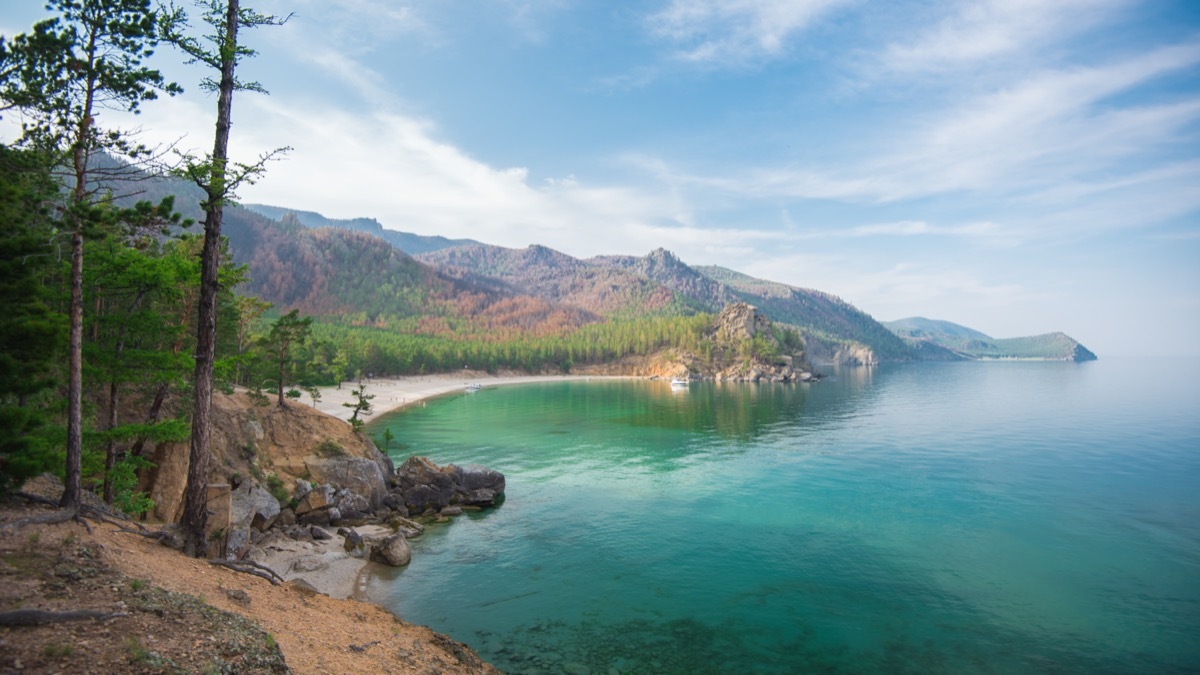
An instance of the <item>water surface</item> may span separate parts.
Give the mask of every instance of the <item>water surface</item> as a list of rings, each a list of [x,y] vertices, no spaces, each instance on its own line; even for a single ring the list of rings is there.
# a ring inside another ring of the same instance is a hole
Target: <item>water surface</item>
[[[368,594],[400,615],[466,642],[507,672],[805,672],[1183,672],[1200,670],[1200,371],[1195,362],[1108,359],[1091,363],[974,363],[902,365],[842,370],[816,385],[692,385],[680,393],[660,381],[582,381],[518,385],[447,397],[374,421],[369,430],[378,437],[387,425],[403,446],[392,455],[424,454],[439,463],[480,463],[506,473],[508,499],[497,509],[456,519],[413,541],[413,564],[373,582]]]

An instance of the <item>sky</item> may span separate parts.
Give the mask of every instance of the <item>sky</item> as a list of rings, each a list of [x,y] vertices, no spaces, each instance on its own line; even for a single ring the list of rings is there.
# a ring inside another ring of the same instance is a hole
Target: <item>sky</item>
[[[390,229],[519,248],[538,243],[581,258],[605,254],[643,255],[661,246],[691,265],[718,264],[750,275],[835,294],[883,321],[917,315],[956,322],[1000,338],[1064,331],[1100,355],[1200,355],[1200,27],[1197,0],[392,0],[242,0],[262,12],[293,16],[285,25],[247,31],[242,41],[260,52],[238,71],[271,92],[235,96],[231,151],[244,162],[283,145],[291,148],[240,200],[314,211],[336,218],[372,217]],[[217,100],[197,86],[204,73],[164,47],[154,60],[186,93],[149,104],[135,121],[107,112],[109,125],[140,125],[144,138],[202,152],[210,147]],[[21,33],[46,14],[40,0],[1,0],[0,35]]]

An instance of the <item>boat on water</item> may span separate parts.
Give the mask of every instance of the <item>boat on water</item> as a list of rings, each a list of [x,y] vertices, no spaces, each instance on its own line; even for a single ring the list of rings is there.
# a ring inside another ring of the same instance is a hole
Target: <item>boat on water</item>
[[[672,379],[670,383],[672,387],[687,387],[691,382],[686,378],[677,377]]]
[[[468,392],[475,392],[479,391],[482,387],[482,385],[475,383],[466,384],[465,389]]]

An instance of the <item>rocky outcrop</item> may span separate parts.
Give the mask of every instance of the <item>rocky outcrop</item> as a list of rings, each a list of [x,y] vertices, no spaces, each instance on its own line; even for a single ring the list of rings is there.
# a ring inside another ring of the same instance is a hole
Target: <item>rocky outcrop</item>
[[[713,331],[716,344],[724,346],[735,345],[758,338],[768,341],[771,345],[778,347],[778,341],[772,333],[770,319],[758,313],[756,308],[745,303],[734,303],[725,307],[716,319]]]
[[[301,479],[295,481],[291,502],[295,507],[275,511],[268,502],[274,498],[252,487],[239,488],[234,511],[239,523],[268,522],[266,515],[274,512],[276,527],[264,533],[247,526],[229,539],[238,545],[226,554],[232,557],[245,555],[251,559],[285,568],[285,574],[319,583],[319,577],[330,565],[349,558],[371,561],[397,567],[409,564],[412,555],[408,540],[424,533],[424,525],[407,517],[411,512],[439,522],[464,512],[498,504],[505,490],[505,478],[500,472],[477,466],[437,465],[427,458],[414,456],[405,461],[391,480],[391,491],[373,511],[367,495],[328,484],[315,485]],[[340,541],[324,543],[336,537],[325,528],[334,528]]]
[[[777,331],[770,320],[754,307],[745,303],[733,303],[723,309],[706,335],[705,354],[679,354],[678,361],[684,372],[672,376],[685,375],[694,379],[712,379],[720,381],[762,382],[800,382],[816,380],[820,377],[808,362],[800,335],[793,330]]]
[[[414,456],[406,460],[397,471],[394,494],[400,499],[409,514],[437,513],[454,506],[484,507],[496,505],[505,491],[505,478],[500,472],[474,465],[462,467],[452,464],[440,467],[425,457]]]
[[[210,555],[261,560],[284,557],[282,572],[311,575],[351,557],[396,566],[407,564],[412,555],[406,540],[421,535],[425,525],[409,518],[410,514],[441,522],[468,509],[475,510],[501,502],[506,480],[500,472],[477,466],[437,465],[422,456],[408,459],[399,473],[367,437],[354,431],[348,423],[296,402],[284,408],[259,405],[244,393],[229,395],[216,393],[213,400],[209,492]],[[153,448],[156,468],[141,477],[141,488],[155,501],[155,515],[168,523],[179,519],[188,464],[188,446],[181,442]]]
[[[357,433],[346,423],[300,403],[293,403],[284,408],[275,405],[259,406],[243,391],[230,395],[217,392],[213,395],[209,482],[239,485],[247,482],[289,485],[297,478],[350,490],[367,498],[371,509],[380,508],[388,492],[393,465],[366,436]],[[168,522],[177,521],[181,514],[189,451],[187,442],[162,444],[155,448],[151,460],[156,466],[142,478],[139,489],[148,493],[155,504],[154,516]]]

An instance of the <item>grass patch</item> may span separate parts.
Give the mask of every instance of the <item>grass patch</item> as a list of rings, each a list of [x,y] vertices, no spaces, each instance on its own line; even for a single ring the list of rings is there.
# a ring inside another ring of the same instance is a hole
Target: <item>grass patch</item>
[[[317,446],[316,450],[318,454],[324,457],[341,457],[346,455],[346,451],[341,445],[330,439],[326,439]]]
[[[271,473],[266,478],[266,485],[268,490],[276,500],[285,505],[289,500],[289,495],[281,478],[277,474]]]
[[[74,653],[74,649],[72,645],[59,643],[47,643],[43,649],[43,655],[49,659],[61,659],[69,657]]]

